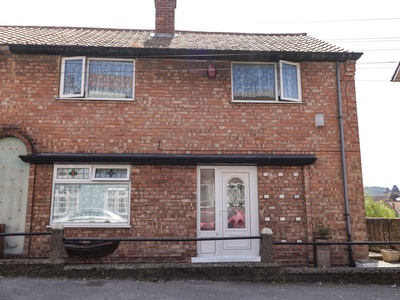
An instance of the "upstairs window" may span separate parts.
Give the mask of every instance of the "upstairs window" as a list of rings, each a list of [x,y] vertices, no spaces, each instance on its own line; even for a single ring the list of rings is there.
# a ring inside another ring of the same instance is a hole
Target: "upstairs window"
[[[134,60],[129,60],[107,59],[79,57],[69,57],[62,59],[60,91],[60,98],[79,98],[99,100],[105,99],[122,100],[132,100],[134,91]]]
[[[295,63],[284,61],[280,61],[280,89],[281,93],[280,94],[281,100],[297,101],[301,101],[301,91],[300,68],[300,63]]]
[[[301,91],[300,68],[300,64],[291,62],[280,61],[279,65],[272,63],[232,63],[232,102],[263,102],[292,101],[301,102]]]
[[[117,166],[105,165],[56,165],[54,170],[53,189],[51,221],[51,225],[58,224],[62,224],[67,227],[129,227],[130,198],[130,167],[118,165]]]

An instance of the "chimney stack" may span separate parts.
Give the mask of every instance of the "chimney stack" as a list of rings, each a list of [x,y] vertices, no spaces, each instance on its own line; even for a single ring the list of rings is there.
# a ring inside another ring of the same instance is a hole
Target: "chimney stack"
[[[155,31],[156,35],[173,35],[175,31],[175,18],[176,0],[155,0],[156,17]]]

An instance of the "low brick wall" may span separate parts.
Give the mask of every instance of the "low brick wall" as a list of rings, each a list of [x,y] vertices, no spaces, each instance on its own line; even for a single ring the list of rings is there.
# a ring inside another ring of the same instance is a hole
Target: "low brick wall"
[[[285,268],[269,263],[221,263],[199,264],[111,264],[69,265],[62,262],[52,262],[48,260],[41,260],[31,259],[29,260],[0,260],[0,277],[27,277],[84,279],[131,279],[149,281],[184,280],[207,280],[218,281],[274,283],[278,282],[295,283],[307,282],[314,283],[367,284],[400,284],[400,275],[399,268]]]

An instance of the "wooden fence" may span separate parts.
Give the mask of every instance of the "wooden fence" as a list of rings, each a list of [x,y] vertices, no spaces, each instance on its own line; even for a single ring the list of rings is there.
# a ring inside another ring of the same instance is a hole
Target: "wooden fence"
[[[393,242],[400,241],[400,219],[376,218],[367,218],[367,233],[368,241],[383,241],[381,242],[388,241]],[[400,245],[369,245],[369,250],[371,251],[380,252],[381,249],[387,249],[391,248],[393,249],[400,250]]]

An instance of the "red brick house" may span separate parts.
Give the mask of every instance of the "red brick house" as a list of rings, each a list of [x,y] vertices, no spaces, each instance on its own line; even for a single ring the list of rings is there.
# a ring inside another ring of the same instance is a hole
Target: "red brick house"
[[[328,223],[332,228],[330,238],[336,241],[366,241],[366,228],[354,78],[356,61],[362,54],[348,51],[304,34],[252,34],[174,31],[175,0],[156,0],[156,30],[124,30],[113,29],[0,26],[0,96],[1,106],[0,129],[0,223],[6,224],[7,232],[42,232],[53,226],[63,224],[66,237],[179,238],[257,236],[264,227],[271,228],[276,242],[305,242],[314,240],[319,223]],[[239,240],[187,242],[123,242],[115,252],[104,260],[137,262],[156,261],[204,262],[209,261],[259,261],[259,240]],[[34,258],[47,257],[49,248],[49,236],[7,237],[5,255]],[[275,245],[275,261],[282,265],[313,266],[313,248],[300,245]],[[348,265],[351,258],[366,258],[366,247],[336,247],[332,257],[333,265]]]

